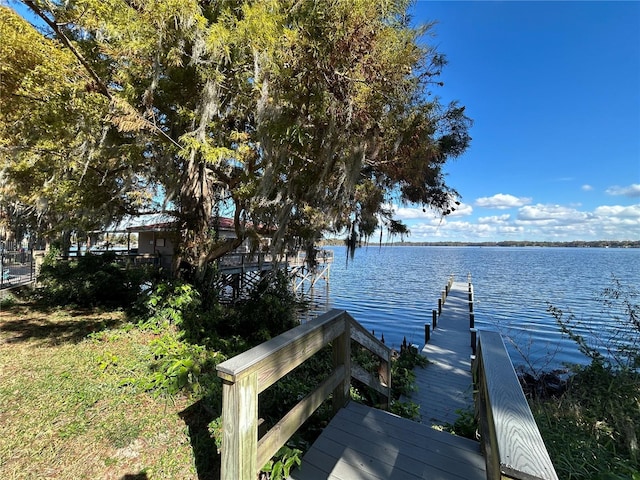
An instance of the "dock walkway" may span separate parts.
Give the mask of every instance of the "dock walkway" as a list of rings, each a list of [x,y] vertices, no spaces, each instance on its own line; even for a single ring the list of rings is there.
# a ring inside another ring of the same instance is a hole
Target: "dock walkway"
[[[427,356],[429,363],[424,369],[415,369],[418,390],[408,399],[420,405],[421,418],[419,423],[352,402],[338,412],[304,457],[302,467],[291,474],[290,480],[419,479],[464,480],[487,479],[486,464],[478,442],[440,431],[431,427],[454,423],[460,410],[473,408],[473,392],[471,372],[471,342],[469,330],[469,283],[455,281],[450,288],[437,323],[421,353]]]
[[[474,403],[471,370],[471,342],[469,328],[469,284],[465,282],[453,282],[440,315],[437,319],[437,327],[431,331],[429,342],[422,348],[421,353],[427,357],[429,364],[424,368],[415,368],[417,391],[412,393],[410,400],[420,405],[421,423],[430,426],[452,425],[460,414],[456,412],[473,408]]]

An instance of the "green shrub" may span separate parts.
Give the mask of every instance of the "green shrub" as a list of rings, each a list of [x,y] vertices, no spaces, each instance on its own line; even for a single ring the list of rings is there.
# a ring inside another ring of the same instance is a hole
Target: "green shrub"
[[[614,370],[605,367],[598,361],[590,365],[577,368],[569,382],[567,390],[560,399],[551,398],[532,401],[532,409],[558,474],[560,478],[583,480],[596,478],[629,479],[640,470],[638,442],[640,435],[640,374],[626,370]]]
[[[141,268],[128,268],[117,263],[115,253],[109,252],[99,255],[90,254],[71,260],[60,259],[57,251],[52,250],[45,256],[38,279],[40,286],[36,292],[37,297],[46,304],[63,306],[68,305],[74,305],[80,307],[97,307],[101,306],[130,308],[134,303],[140,292],[140,287],[147,280],[148,272]]]
[[[170,325],[184,329],[184,323],[189,321],[190,316],[198,315],[200,304],[199,293],[191,285],[176,281],[177,282],[164,282],[159,284],[144,300],[146,311],[145,318],[140,323],[140,327],[156,331],[161,331],[165,328]]]
[[[0,308],[10,308],[16,305],[17,303],[17,299],[14,295],[9,292],[0,292]]]
[[[149,374],[139,379],[127,378],[124,383],[131,384],[148,391],[155,391],[159,393],[173,395],[182,392],[200,394],[211,393],[211,390],[220,391],[216,386],[218,382],[215,366],[227,358],[220,352],[211,351],[200,345],[194,345],[180,341],[175,334],[167,333],[153,340],[150,345],[150,351]]]

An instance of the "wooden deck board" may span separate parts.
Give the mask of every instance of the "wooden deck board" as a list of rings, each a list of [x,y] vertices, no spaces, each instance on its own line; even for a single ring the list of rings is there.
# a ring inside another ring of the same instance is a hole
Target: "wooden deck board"
[[[435,430],[395,415],[351,402],[348,406],[339,412],[304,457],[302,468],[292,473],[291,480],[351,480],[358,479],[409,480],[413,479],[472,480],[486,478],[484,461],[480,454],[478,443]]]
[[[409,399],[420,405],[421,422],[431,426],[453,424],[458,417],[457,410],[465,410],[473,407],[473,393],[470,356],[472,352],[470,344],[469,319],[468,284],[461,282],[454,282],[442,310],[442,314],[438,317],[436,329],[431,332],[431,339],[420,352],[431,362],[424,368],[415,368],[417,391],[412,393]]]

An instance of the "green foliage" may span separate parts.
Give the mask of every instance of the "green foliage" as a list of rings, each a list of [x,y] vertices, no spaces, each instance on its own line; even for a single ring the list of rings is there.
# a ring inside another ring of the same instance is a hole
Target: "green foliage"
[[[445,431],[447,431],[453,434],[474,440],[478,440],[478,423],[476,419],[474,406],[470,408],[465,410],[461,409],[455,410],[458,416],[453,424],[454,425],[448,424],[444,426]]]
[[[181,391],[205,395],[211,404],[218,404],[219,400],[213,399],[215,393],[219,394],[219,383],[215,371],[215,365],[226,358],[236,355],[296,325],[296,301],[285,275],[280,273],[265,278],[250,294],[248,299],[233,305],[224,306],[213,302],[202,302],[201,296],[194,286],[180,281],[163,282],[150,289],[148,294],[142,298],[141,318],[137,324],[141,328],[162,335],[151,342],[151,360],[149,376],[134,382],[143,389],[175,394]],[[280,406],[284,403],[280,396],[275,403]],[[293,390],[295,381],[286,387]]]
[[[0,308],[10,308],[17,304],[17,299],[14,295],[9,292],[0,292]]]
[[[411,419],[416,421],[420,419],[420,406],[412,401],[407,401],[393,400],[390,405],[390,411],[395,414],[401,417]]]
[[[179,327],[186,321],[190,315],[196,315],[200,304],[199,292],[190,285],[179,282],[169,283],[162,282],[144,300],[147,312],[147,318],[140,322],[140,327],[157,331],[161,331],[169,325],[173,325]]]
[[[410,346],[402,351],[397,358],[392,361],[392,394],[395,399],[398,399],[402,396],[408,396],[411,392],[415,390],[415,374],[413,370],[417,367],[424,368],[428,363],[427,358],[419,353],[415,348]]]
[[[400,401],[401,396],[407,396],[416,389],[415,380],[416,376],[414,371],[415,367],[425,367],[428,362],[425,356],[421,355],[414,347],[408,347],[392,358],[391,369],[392,382],[390,408],[392,412],[400,416],[411,419],[416,419],[420,417],[418,405],[410,401]],[[375,355],[352,341],[352,361],[356,363],[369,372],[377,374],[380,363],[380,359]],[[370,405],[375,405],[379,403],[378,394],[365,385],[355,381],[355,385],[351,389],[351,399]]]
[[[287,446],[283,446],[265,466],[260,471],[270,474],[269,479],[272,480],[282,480],[288,478],[291,470],[294,466],[300,466],[302,451],[296,448],[291,448]]]
[[[72,260],[62,260],[56,255],[60,252],[52,249],[45,258],[40,271],[39,281],[40,286],[35,293],[44,303],[54,305],[75,305],[81,307],[96,307],[101,306],[130,308],[137,299],[141,286],[148,276],[147,270],[139,268],[128,268],[116,262],[116,255],[112,252],[106,252],[100,255],[89,254]]]
[[[577,368],[570,380],[567,391],[560,399],[537,399],[532,402],[532,409],[550,454],[560,478],[577,480],[598,479],[629,479],[640,471],[638,440],[640,436],[640,374],[626,370],[614,370],[604,367],[599,361],[587,366]]]
[[[350,231],[367,237],[381,221],[394,233],[407,232],[385,205],[394,191],[402,200],[432,206],[445,214],[451,212],[457,193],[446,184],[442,165],[468,148],[470,120],[460,105],[443,105],[431,91],[446,62],[442,54],[420,40],[431,26],[413,28],[406,19],[410,2],[357,0],[324,2],[287,0],[215,2],[193,0],[146,2],[84,0],[80,2],[22,1],[48,24],[50,40],[33,29],[8,38],[6,78],[12,87],[26,77],[19,101],[12,97],[16,120],[29,117],[29,135],[15,127],[9,156],[10,188],[27,212],[39,212],[48,234],[79,224],[96,226],[147,202],[159,185],[177,207],[181,233],[176,246],[181,256],[198,270],[235,247],[263,226],[275,232],[274,250],[297,238],[310,242],[326,231]],[[211,241],[211,213],[216,199],[225,197],[243,217],[237,219],[237,238],[218,242]],[[29,185],[27,171],[36,164],[37,178]],[[19,122],[6,121],[7,129]]]
[[[167,333],[151,341],[150,347],[151,360],[149,366],[150,374],[139,379],[129,378],[123,382],[133,384],[145,390],[172,395],[182,392],[198,394],[203,394],[215,387],[218,382],[214,366],[227,358],[221,353],[208,350],[204,346],[194,345],[180,341],[175,334]]]

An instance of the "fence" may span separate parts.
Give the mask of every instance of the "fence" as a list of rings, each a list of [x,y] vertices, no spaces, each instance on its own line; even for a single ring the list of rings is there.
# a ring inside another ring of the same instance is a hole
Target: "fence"
[[[0,289],[4,289],[29,283],[35,280],[35,266],[33,250],[29,250],[23,249],[10,251],[2,249],[0,251]]]

